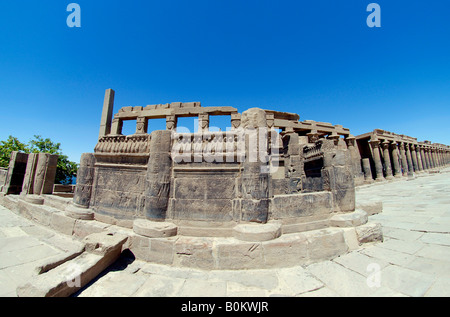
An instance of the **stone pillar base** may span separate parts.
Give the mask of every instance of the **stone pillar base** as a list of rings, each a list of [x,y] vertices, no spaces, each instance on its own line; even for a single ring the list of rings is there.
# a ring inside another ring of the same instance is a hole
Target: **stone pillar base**
[[[44,198],[41,196],[32,194],[30,195],[25,195],[23,198],[25,201],[33,204],[42,205],[44,204]]]
[[[233,229],[233,234],[234,238],[244,241],[266,241],[275,239],[281,236],[282,232],[281,227],[281,222],[272,221],[265,224],[240,224],[236,225]]]
[[[93,220],[94,218],[94,211],[90,209],[86,208],[78,207],[77,206],[73,204],[69,204],[65,209],[65,215],[72,218],[76,219],[87,220]]]
[[[178,228],[175,224],[167,222],[156,222],[144,219],[136,219],[133,223],[133,231],[137,234],[147,237],[152,238],[162,238],[167,237],[176,236]]]

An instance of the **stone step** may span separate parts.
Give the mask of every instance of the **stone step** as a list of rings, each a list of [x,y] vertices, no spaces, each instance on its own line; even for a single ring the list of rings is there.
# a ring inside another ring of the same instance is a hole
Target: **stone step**
[[[66,297],[72,295],[90,282],[104,270],[118,259],[122,251],[122,247],[128,237],[117,233],[100,232],[92,234],[85,237],[83,241],[85,245],[84,250],[81,254],[64,262],[57,266],[34,277],[31,280],[17,288],[17,295],[20,297]]]

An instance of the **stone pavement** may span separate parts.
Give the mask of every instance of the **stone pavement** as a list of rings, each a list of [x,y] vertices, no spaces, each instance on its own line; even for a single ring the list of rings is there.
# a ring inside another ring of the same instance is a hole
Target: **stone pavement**
[[[75,296],[197,296],[221,297],[312,296],[450,296],[450,167],[438,173],[424,173],[414,179],[408,180],[403,178],[359,187],[356,194],[357,202],[383,201],[383,213],[369,217],[371,221],[383,223],[384,243],[367,244],[357,250],[329,261],[290,268],[235,271],[231,270],[209,271],[171,267],[134,260],[131,254],[124,253],[122,258]],[[15,296],[15,288],[36,273],[32,270],[42,259],[58,255],[79,246],[77,241],[30,222],[0,206],[0,296]]]

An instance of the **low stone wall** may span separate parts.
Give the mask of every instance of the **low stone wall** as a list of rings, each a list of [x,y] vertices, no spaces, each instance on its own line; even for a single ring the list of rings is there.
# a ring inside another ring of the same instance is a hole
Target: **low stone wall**
[[[382,240],[381,226],[377,224],[366,223],[367,217],[365,212],[360,211],[324,220],[331,227],[303,232],[287,233],[279,222],[269,221],[266,225],[256,224],[249,224],[242,230],[232,229],[235,236],[227,237],[200,237],[181,235],[180,229],[177,235],[171,236],[147,237],[145,231],[140,235],[135,230],[95,220],[72,219],[63,211],[66,206],[70,205],[72,199],[59,197],[52,195],[43,195],[44,205],[39,205],[28,202],[22,196],[14,195],[0,196],[0,204],[24,217],[61,233],[81,239],[91,234],[103,232],[124,234],[128,237],[122,248],[130,250],[138,259],[156,263],[174,266],[213,270],[218,269],[259,269],[303,265],[334,258],[347,252],[359,248],[362,243]],[[281,228],[275,235],[267,236],[266,232],[260,232],[262,226]],[[159,226],[163,228],[168,224],[162,221]],[[261,241],[244,241],[248,239]]]

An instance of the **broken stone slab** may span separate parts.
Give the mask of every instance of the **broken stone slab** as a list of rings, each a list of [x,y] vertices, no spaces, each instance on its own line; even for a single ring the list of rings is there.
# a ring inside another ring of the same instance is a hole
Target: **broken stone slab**
[[[136,219],[133,223],[133,231],[137,234],[147,237],[154,238],[158,238],[176,236],[178,227],[175,224],[167,222],[157,222],[144,219]]]
[[[353,212],[349,213],[337,214],[331,217],[330,220],[330,225],[334,227],[354,227],[359,226],[365,224],[368,220],[368,216],[366,212],[362,210],[356,210]]]
[[[87,235],[82,241],[85,245],[85,250],[92,253],[102,255],[106,255],[112,253],[118,249],[121,249],[121,247],[125,242],[129,238],[126,236],[121,234],[109,232],[100,232]]]
[[[66,208],[65,209],[65,215],[72,218],[76,219],[89,220],[93,220],[94,218],[94,211],[88,208],[82,208],[78,207],[73,204],[68,204]]]
[[[362,225],[355,228],[357,236],[359,243],[365,243],[372,242],[383,241],[383,238],[382,227],[380,223],[368,223],[363,225]]]
[[[272,221],[265,224],[240,224],[236,225],[233,229],[233,234],[234,238],[245,241],[266,241],[275,239],[281,236],[282,232],[281,227],[281,222]]]
[[[36,276],[26,283],[18,287],[16,291],[19,297],[67,297],[74,293],[86,285],[105,269],[117,260],[121,253],[123,245],[128,237],[120,234],[103,232],[101,233],[96,233],[86,237],[83,241],[85,244],[85,251],[79,255],[53,268],[42,274]]]
[[[364,211],[370,216],[372,215],[381,213],[383,210],[383,205],[382,201],[375,201],[373,202],[359,202],[356,207],[356,208]]]
[[[59,254],[43,260],[40,265],[39,265],[35,268],[35,272],[38,274],[42,274],[51,270],[66,262],[71,260],[75,258],[83,253],[85,248],[84,245],[83,245],[78,248],[74,250],[65,252],[66,253]]]

